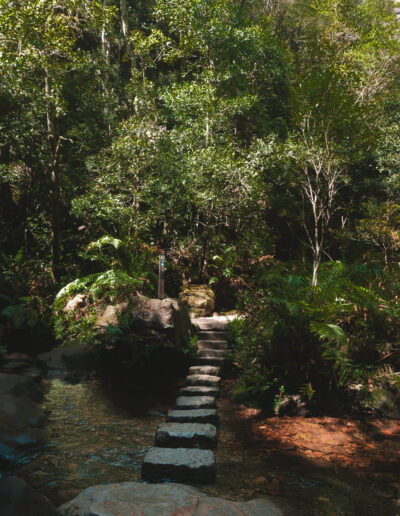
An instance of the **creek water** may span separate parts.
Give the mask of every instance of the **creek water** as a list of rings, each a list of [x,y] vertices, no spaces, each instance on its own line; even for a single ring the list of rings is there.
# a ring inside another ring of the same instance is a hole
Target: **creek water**
[[[128,390],[118,390],[109,388],[112,379],[74,384],[66,383],[58,379],[49,380],[44,406],[49,412],[48,430],[49,438],[48,443],[42,447],[41,452],[30,462],[21,468],[17,473],[57,505],[70,500],[86,488],[96,484],[138,480],[143,457],[149,447],[153,446],[155,430],[165,420],[165,402],[151,403],[144,392],[133,393]]]
[[[149,395],[148,391],[129,390],[118,378],[106,378],[75,384],[66,383],[57,379],[49,381],[45,403],[45,408],[50,412],[48,425],[49,441],[32,460],[19,469],[18,474],[57,505],[71,500],[84,489],[97,484],[127,481],[139,481],[142,460],[147,450],[154,445],[154,436],[158,425],[165,421],[167,410],[173,406],[177,388],[172,384],[169,390]],[[217,462],[217,482],[210,486],[197,486],[207,494],[237,500],[246,500],[263,496],[274,496],[277,501],[288,501],[296,506],[296,515],[327,515],[374,516],[394,514],[392,505],[378,499],[369,489],[368,483],[331,468],[314,468],[302,461],[296,462],[291,458],[286,460],[284,452],[278,455],[265,452],[259,442],[252,439],[248,428],[235,415],[237,409],[229,400],[228,396],[223,394],[218,402],[221,424],[216,458]]]

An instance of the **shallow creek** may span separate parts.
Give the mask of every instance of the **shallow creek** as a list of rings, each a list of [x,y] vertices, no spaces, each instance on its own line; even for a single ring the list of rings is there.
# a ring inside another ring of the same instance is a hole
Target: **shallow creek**
[[[132,392],[114,384],[119,382],[109,378],[76,384],[65,383],[57,379],[49,381],[45,407],[50,411],[48,427],[49,441],[32,461],[21,468],[17,473],[57,505],[69,501],[86,488],[98,484],[140,480],[140,470],[143,457],[149,447],[153,446],[155,433],[159,424],[165,421],[167,410],[172,407],[176,391],[174,387],[160,401],[160,396],[149,396],[147,392]],[[240,500],[246,500],[262,496],[274,496],[277,501],[287,501],[296,507],[296,515],[324,515],[375,516],[396,514],[394,503],[371,492],[367,482],[332,468],[316,468],[302,461],[294,461],[292,457],[285,459],[285,449],[276,455],[260,446],[260,442],[251,438],[249,427],[235,416],[237,409],[224,394],[218,402],[222,425],[219,437],[217,456],[217,482],[209,486],[199,486],[206,494]]]
[[[118,400],[115,392],[107,388],[107,383],[98,381],[71,384],[55,379],[50,382],[44,406],[50,412],[48,425],[49,441],[42,449],[42,453],[17,472],[57,505],[70,500],[87,487],[102,483],[114,483],[139,479],[142,460],[148,448],[153,445],[155,432],[159,424],[164,421],[165,407],[161,404],[149,408],[149,403],[136,402],[132,399],[130,408],[127,393],[122,393]]]

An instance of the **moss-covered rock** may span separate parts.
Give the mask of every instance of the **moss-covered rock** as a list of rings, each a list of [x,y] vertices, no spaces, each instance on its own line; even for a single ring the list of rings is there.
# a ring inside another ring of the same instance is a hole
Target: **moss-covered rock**
[[[207,285],[186,285],[178,296],[184,304],[188,306],[192,313],[198,316],[207,316],[212,314],[215,308],[215,295],[212,289]]]

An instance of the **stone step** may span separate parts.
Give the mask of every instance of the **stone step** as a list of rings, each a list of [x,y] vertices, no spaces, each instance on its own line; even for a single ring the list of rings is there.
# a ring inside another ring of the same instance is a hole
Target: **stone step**
[[[206,375],[200,374],[196,374],[198,375],[191,375],[187,376],[186,381],[186,386],[217,386],[217,388],[220,384],[221,378],[218,376]]]
[[[179,390],[179,396],[203,396],[201,395],[219,396],[220,391],[219,387],[215,386],[200,386],[194,385],[196,386],[190,386],[184,387]]]
[[[216,366],[191,366],[189,370],[189,375],[201,374],[219,376],[220,368]]]
[[[200,331],[196,334],[200,340],[227,340],[227,333],[223,331],[209,331],[205,330],[207,331]]]
[[[206,348],[208,349],[201,349],[199,352],[199,357],[204,358],[222,358],[226,355],[226,351],[224,350],[218,350],[212,349]]]
[[[215,397],[211,396],[179,396],[176,400],[175,405],[176,409],[198,409],[215,408],[216,404]]]
[[[202,365],[209,366],[216,366],[220,368],[222,368],[224,364],[224,360],[223,358],[215,357],[198,357],[194,360],[198,366],[204,366]]]
[[[216,469],[214,453],[210,450],[191,449],[183,448],[152,448],[146,453],[142,467],[142,479],[151,482],[159,482],[169,480],[179,481],[183,482],[188,481],[197,481],[205,483],[210,483],[215,481],[216,473]]]
[[[190,448],[215,449],[217,441],[217,430],[214,425],[207,423],[184,423],[168,422],[160,425],[157,430],[155,440],[155,445],[160,447],[171,448]]]
[[[228,344],[227,341],[219,340],[201,340],[197,342],[198,349],[206,349],[225,350],[225,352],[228,348]]]
[[[221,316],[217,317],[201,317],[192,319],[192,323],[196,326],[201,330],[222,331],[226,331],[228,325],[234,318],[229,318],[225,316]]]
[[[219,424],[219,418],[216,409],[194,409],[190,410],[169,410],[167,415],[166,422],[192,423],[210,423],[216,426],[220,425]]]

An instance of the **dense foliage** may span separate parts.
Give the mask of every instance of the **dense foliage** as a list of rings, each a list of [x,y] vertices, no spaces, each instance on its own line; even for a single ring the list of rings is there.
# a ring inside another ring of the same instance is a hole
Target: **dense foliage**
[[[390,0],[179,0],[104,1],[60,0],[0,0],[0,172],[1,324],[4,346],[33,335],[50,337],[52,304],[57,314],[68,295],[78,292],[91,296],[93,302],[114,301],[126,290],[154,289],[158,250],[165,249],[168,257],[168,293],[175,296],[184,282],[208,282],[215,288],[220,308],[233,308],[236,302],[247,315],[235,328],[235,359],[239,367],[238,399],[273,397],[283,385],[288,392],[322,393],[356,382],[372,383],[376,377],[396,380],[399,363],[397,290],[400,237],[399,26]]]

